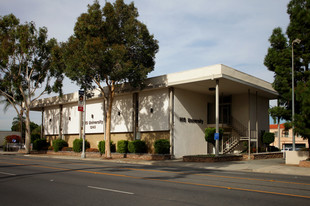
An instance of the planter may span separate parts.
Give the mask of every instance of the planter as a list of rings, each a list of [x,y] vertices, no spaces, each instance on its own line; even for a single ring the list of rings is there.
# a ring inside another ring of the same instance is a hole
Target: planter
[[[130,159],[134,159],[149,160],[167,160],[171,159],[171,155],[169,154],[164,155],[160,154],[142,154],[128,153],[127,155],[126,153],[126,158]]]
[[[187,156],[183,156],[183,161],[186,162],[216,162],[233,161],[239,161],[243,160],[243,157],[239,155],[235,155],[219,156],[218,157],[205,155],[191,155]]]
[[[299,166],[300,167],[306,167],[310,168],[310,161],[308,160],[302,160],[304,161],[300,161]]]

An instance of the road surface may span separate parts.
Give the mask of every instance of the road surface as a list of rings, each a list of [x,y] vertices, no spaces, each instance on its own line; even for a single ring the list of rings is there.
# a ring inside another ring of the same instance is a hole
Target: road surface
[[[103,161],[90,161],[42,158],[30,156],[6,155],[0,155],[0,205],[27,205],[31,206],[38,205],[106,205],[110,206],[117,205],[153,206],[175,205],[179,206],[184,205],[249,205],[253,206],[258,205],[293,205],[300,206],[310,204],[310,177],[253,173],[247,172],[236,172],[176,167],[167,167],[125,164]]]

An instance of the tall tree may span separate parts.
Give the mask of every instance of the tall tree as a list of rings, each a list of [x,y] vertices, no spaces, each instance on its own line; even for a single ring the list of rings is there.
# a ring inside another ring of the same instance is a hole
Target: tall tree
[[[46,93],[61,91],[62,81],[63,78],[62,71],[59,71],[56,63],[52,61],[54,56],[57,55],[57,43],[55,39],[47,40],[47,30],[45,27],[36,29],[35,24],[32,22],[20,24],[19,20],[12,14],[4,16],[0,16],[0,95],[13,106],[20,118],[24,117],[23,116],[22,112],[24,112],[26,117],[25,124],[25,139],[26,153],[30,152],[31,135],[30,120],[30,109],[32,106],[34,101],[36,100]]]
[[[310,0],[291,0],[287,7],[287,12],[290,18],[290,22],[286,31],[286,35],[283,33],[281,28],[275,28],[269,40],[271,45],[265,58],[264,63],[267,68],[275,73],[275,79],[272,86],[279,92],[279,106],[271,109],[274,115],[283,119],[290,121],[292,120],[292,55],[292,44],[295,39],[301,39],[301,44],[294,44],[294,66],[295,106],[295,116],[294,120],[295,132],[296,132],[308,140],[310,146],[310,101],[309,103],[310,95],[309,87],[310,85],[310,24]]]
[[[80,15],[75,25],[74,33],[63,46],[64,50],[64,60],[66,67],[66,74],[70,79],[75,81],[84,89],[93,88],[94,85],[98,87],[104,97],[106,105],[105,132],[106,139],[105,152],[107,158],[111,158],[110,145],[111,115],[113,102],[116,89],[123,83],[128,83],[134,87],[140,87],[147,76],[147,74],[153,70],[155,63],[155,55],[158,50],[158,42],[154,39],[153,35],[150,35],[146,25],[138,20],[138,12],[133,3],[125,4],[123,0],[117,0],[114,4],[107,2],[102,9],[98,1],[94,1],[93,5],[88,5],[88,12]]]

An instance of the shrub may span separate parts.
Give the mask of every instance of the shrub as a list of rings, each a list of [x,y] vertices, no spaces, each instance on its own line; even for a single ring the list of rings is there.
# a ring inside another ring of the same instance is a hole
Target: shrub
[[[17,143],[21,142],[21,137],[17,135],[8,135],[10,136],[6,136],[5,139],[7,143]]]
[[[158,139],[160,140],[156,140],[154,144],[155,152],[155,153],[160,154],[169,154],[170,152],[170,144],[169,140],[165,139]]]
[[[215,135],[216,129],[217,128],[206,128],[205,131],[205,139],[208,143],[212,143],[213,145],[214,146],[215,146],[214,133]],[[220,142],[221,141],[223,134],[223,130],[221,127],[219,130],[220,135],[219,138]]]
[[[73,151],[76,152],[81,152],[82,150],[83,143],[83,139],[75,139],[73,142]],[[85,141],[85,150],[89,148],[90,148],[90,144],[86,139]]]
[[[100,141],[98,145],[98,147],[100,154],[105,154],[105,141],[103,140],[104,141]],[[116,150],[116,148],[115,143],[114,145],[112,140],[110,143],[110,148],[111,152],[115,152]]]
[[[128,153],[128,141],[126,140],[121,140],[117,142],[117,152],[120,153]]]
[[[54,151],[56,152],[60,151],[63,147],[68,147],[68,143],[64,140],[61,139],[57,139],[53,141],[52,144]]]
[[[146,153],[147,151],[147,149],[145,141],[137,140],[133,141],[130,141],[128,144],[128,151],[131,153]]]
[[[275,136],[274,138],[274,133],[266,132],[263,134],[263,143],[267,145],[268,145],[274,142]]]
[[[33,149],[38,151],[43,150],[47,150],[47,149],[49,145],[47,141],[45,140],[47,139],[36,139],[33,143]]]
[[[270,152],[282,151],[277,147],[273,146],[272,146],[269,148]]]
[[[35,141],[36,140],[41,139],[41,135],[39,134],[31,134],[31,142],[34,143]]]

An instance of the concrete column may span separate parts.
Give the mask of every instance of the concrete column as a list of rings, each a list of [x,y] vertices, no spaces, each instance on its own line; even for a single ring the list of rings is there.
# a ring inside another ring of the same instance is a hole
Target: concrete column
[[[248,159],[250,159],[250,155],[251,151],[250,152],[251,146],[251,104],[250,89],[248,89],[248,109],[249,107],[248,112]]]
[[[219,133],[219,81],[217,78],[216,83],[216,90],[215,94],[216,98],[215,96],[216,101],[215,108],[216,112],[215,110],[216,122],[216,133]],[[218,156],[219,154],[219,140],[216,140],[215,145],[216,143],[215,148],[216,146],[215,151],[215,156]]]
[[[170,136],[170,146],[171,144],[170,150],[170,154],[173,155],[174,155],[174,89],[175,88],[171,87],[169,89],[169,120]]]
[[[42,111],[41,118],[41,140],[44,136],[44,107],[42,107],[41,113]]]
[[[258,138],[259,140],[258,133],[259,135],[258,128],[258,93],[256,90],[256,153],[258,153]]]
[[[63,105],[60,105],[59,111],[60,109],[59,113],[60,115],[59,119],[60,117],[59,122],[59,139],[63,139],[62,130],[62,124],[63,110]]]

